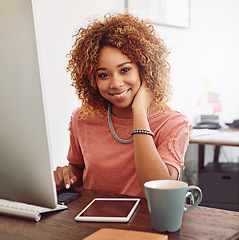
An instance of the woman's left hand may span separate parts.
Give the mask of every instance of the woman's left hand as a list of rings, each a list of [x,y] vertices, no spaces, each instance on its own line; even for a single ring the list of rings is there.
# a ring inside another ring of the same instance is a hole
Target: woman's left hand
[[[146,111],[150,106],[152,102],[154,97],[154,93],[149,89],[146,86],[145,82],[143,82],[136,95],[135,96],[135,97],[132,104],[132,108],[133,110],[142,109]]]

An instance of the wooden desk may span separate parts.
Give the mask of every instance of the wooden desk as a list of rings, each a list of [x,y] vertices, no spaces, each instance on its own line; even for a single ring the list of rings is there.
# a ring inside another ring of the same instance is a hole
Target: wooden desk
[[[230,128],[226,129],[214,130],[209,130],[207,133],[205,130],[205,134],[201,134],[194,136],[191,137],[190,143],[194,143],[199,145],[199,149],[198,154],[199,154],[198,159],[198,174],[202,170],[204,166],[205,150],[205,145],[215,145],[214,156],[214,162],[218,162],[220,150],[221,145],[222,146],[232,146],[239,147],[239,129],[235,129]]]
[[[35,222],[18,218],[11,217],[0,215],[0,239],[6,240],[19,239],[17,240],[35,239],[33,240],[44,239],[51,240],[55,239],[60,240],[75,240],[75,239],[79,240],[102,228],[112,228],[150,232],[156,233],[153,229],[146,201],[143,197],[135,214],[129,223],[102,223],[76,222],[74,218],[94,197],[125,197],[121,195],[109,193],[103,193],[98,191],[82,190],[82,196],[76,200],[68,204],[69,209],[59,212],[45,214],[39,222]],[[212,239],[228,239],[233,240],[239,238],[239,213],[237,212],[202,207],[198,207],[193,210],[184,214],[181,229],[174,233],[168,233],[169,240],[180,239],[186,240],[189,239],[197,239],[201,240]]]

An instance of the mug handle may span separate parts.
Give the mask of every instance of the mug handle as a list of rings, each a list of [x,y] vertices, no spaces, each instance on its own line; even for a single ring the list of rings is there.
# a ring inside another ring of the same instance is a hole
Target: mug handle
[[[199,205],[202,199],[202,192],[200,188],[196,186],[188,186],[187,191],[187,192],[194,189],[198,191],[199,193],[199,195],[197,199],[193,205],[189,207],[184,207],[184,212],[187,212],[193,209]]]

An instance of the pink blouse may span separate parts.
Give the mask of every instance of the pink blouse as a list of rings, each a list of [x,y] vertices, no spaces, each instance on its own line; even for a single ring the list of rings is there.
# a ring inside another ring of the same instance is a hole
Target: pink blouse
[[[123,144],[114,139],[110,131],[107,120],[100,117],[91,117],[84,119],[79,119],[80,114],[80,107],[73,112],[69,128],[70,132],[70,146],[68,156],[68,161],[73,164],[78,165],[84,165],[83,178],[83,186],[88,189],[99,190],[129,195],[142,197],[143,193],[140,187],[136,174],[134,159],[134,147],[133,143]],[[161,157],[165,163],[171,165],[177,169],[179,173],[184,166],[184,156],[188,146],[190,138],[191,126],[186,116],[169,108],[162,113],[158,110],[148,114],[148,120],[150,125],[151,131],[155,134],[154,141],[158,151]],[[127,139],[132,138],[131,133],[133,126],[133,119],[120,119],[112,116],[112,121],[116,134],[122,139]]]

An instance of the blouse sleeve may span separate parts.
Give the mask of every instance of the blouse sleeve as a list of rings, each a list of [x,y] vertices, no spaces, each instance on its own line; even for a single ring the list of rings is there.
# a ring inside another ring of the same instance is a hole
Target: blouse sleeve
[[[71,118],[69,125],[70,139],[70,144],[67,158],[69,162],[75,165],[84,165],[83,157],[82,154],[78,140],[77,136],[78,132],[77,123],[79,114],[79,110],[75,110],[72,115]]]
[[[161,157],[165,163],[174,167],[178,170],[179,174],[181,169],[184,169],[184,158],[187,148],[189,144],[191,133],[192,128],[190,123],[187,118],[183,115],[181,115],[171,119],[169,119],[161,130],[162,131],[158,136],[158,143],[157,148],[159,153]]]

